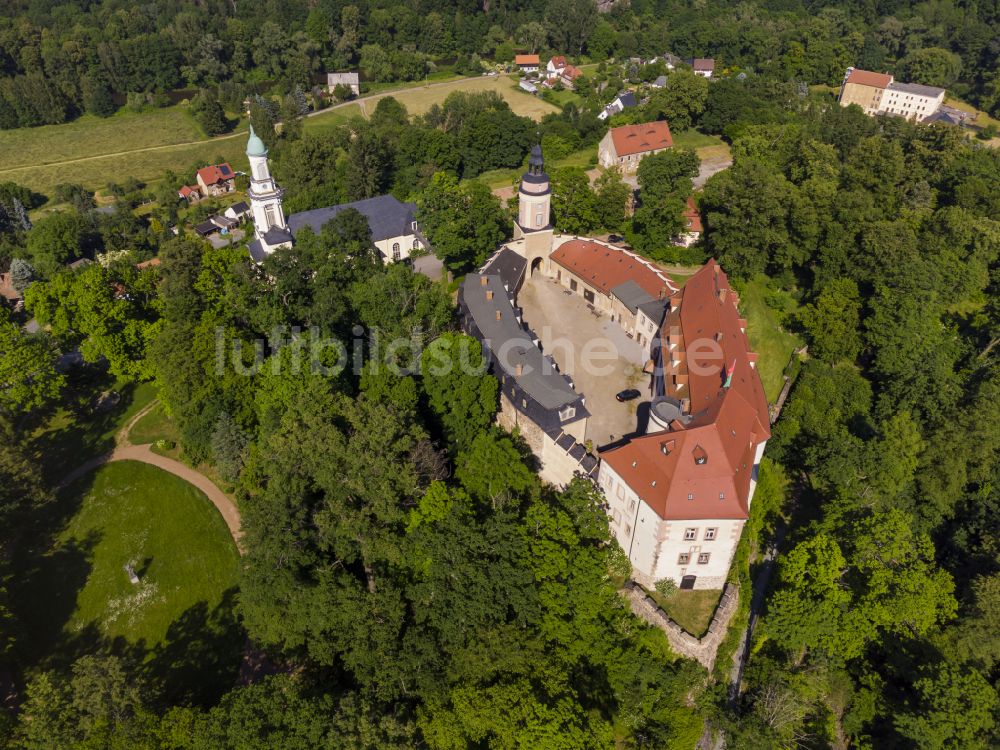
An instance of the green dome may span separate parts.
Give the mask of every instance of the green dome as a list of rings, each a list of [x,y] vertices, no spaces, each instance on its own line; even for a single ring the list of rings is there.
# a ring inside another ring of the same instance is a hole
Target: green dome
[[[256,134],[251,123],[250,130],[250,136],[247,143],[246,154],[249,156],[266,156],[268,152],[264,143]]]

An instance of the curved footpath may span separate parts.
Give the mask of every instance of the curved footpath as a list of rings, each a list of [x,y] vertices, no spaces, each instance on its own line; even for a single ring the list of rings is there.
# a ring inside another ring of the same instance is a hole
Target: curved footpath
[[[205,494],[222,516],[240,553],[243,553],[242,543],[241,517],[235,502],[204,475],[192,468],[171,458],[154,453],[151,449],[151,444],[136,445],[129,442],[129,433],[136,423],[158,404],[158,400],[154,400],[134,416],[117,435],[115,450],[90,460],[67,474],[58,487],[63,488],[81,477],[107,463],[124,460],[132,460],[152,465],[186,481]]]

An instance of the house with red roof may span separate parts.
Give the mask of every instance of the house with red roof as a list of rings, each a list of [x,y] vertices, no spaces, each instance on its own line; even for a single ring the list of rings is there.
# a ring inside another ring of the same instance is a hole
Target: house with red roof
[[[203,197],[216,196],[235,191],[235,174],[229,163],[209,166],[199,169],[196,174],[197,183]]]
[[[646,434],[601,451],[598,484],[606,498],[612,532],[630,559],[635,580],[647,587],[667,577],[683,588],[722,588],[751,506],[759,466],[770,431],[768,405],[746,332],[747,322],[739,316],[738,299],[721,267],[712,259],[672,295],[652,350],[652,399]]]
[[[642,159],[649,155],[657,153],[672,147],[673,143],[668,123],[663,121],[622,126],[610,129],[601,140],[598,149],[599,163],[607,169],[616,166],[624,172],[634,172]]]
[[[533,73],[538,71],[540,66],[540,58],[538,54],[519,54],[515,56],[515,63],[524,73]]]
[[[689,196],[687,199],[686,207],[682,214],[682,218],[684,222],[685,229],[675,240],[675,244],[685,247],[689,247],[699,240],[703,231],[702,220],[693,196]]]
[[[198,202],[202,197],[199,185],[183,185],[178,191],[178,197],[185,200],[190,204]]]
[[[560,236],[555,239],[555,248],[549,256],[550,268],[556,282],[572,293],[579,295],[598,313],[606,314],[632,338],[644,347],[650,344],[655,335],[670,296],[677,291],[677,286],[666,274],[641,257],[623,249],[590,240]]]
[[[946,91],[941,88],[895,81],[891,74],[881,73],[854,68],[847,68],[839,99],[840,106],[859,105],[867,115],[887,114],[899,116],[920,122],[933,116],[941,109]]]
[[[582,76],[582,71],[578,68],[572,65],[567,65],[562,71],[559,77],[559,79],[565,87],[571,89],[575,88],[575,83],[580,76]]]
[[[548,62],[546,66],[546,71],[549,77],[559,77],[568,64],[565,56],[553,56]]]

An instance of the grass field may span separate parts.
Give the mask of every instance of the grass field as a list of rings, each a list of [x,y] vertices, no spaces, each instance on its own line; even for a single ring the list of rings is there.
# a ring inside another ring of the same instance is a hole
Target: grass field
[[[669,617],[688,633],[699,638],[704,635],[708,628],[722,593],[721,589],[710,589],[706,590],[678,590],[666,598],[654,591],[649,593],[651,597]]]
[[[740,291],[740,307],[748,321],[748,335],[752,349],[759,354],[758,368],[767,398],[772,404],[779,394],[783,383],[782,374],[795,349],[801,347],[804,343],[800,337],[783,329],[778,321],[777,313],[766,304],[767,286],[764,277],[758,277],[743,285]]]
[[[232,610],[238,576],[238,553],[222,518],[202,493],[179,478],[145,464],[125,461],[109,464],[67,488],[47,511],[50,518],[31,554],[17,556],[13,598],[26,635],[20,646],[26,663],[47,665],[67,661],[85,653],[110,652],[129,655],[173,697],[206,700],[233,682],[243,641]],[[141,581],[133,586],[123,568],[131,561]]]
[[[180,438],[180,434],[174,423],[166,413],[164,406],[160,403],[155,406],[140,419],[132,428],[129,434],[129,441],[137,445],[153,443],[159,440],[178,442]]]
[[[697,150],[713,147],[723,146],[727,145],[721,139],[715,136],[705,134],[693,129],[676,132],[671,133],[674,147],[681,148],[689,148]]]
[[[238,170],[247,170],[248,164],[244,153],[246,133],[241,125],[235,133],[206,140],[182,104],[167,108],[136,113],[121,112],[108,119],[86,116],[68,124],[0,131],[0,181],[13,181],[49,196],[59,183],[76,183],[94,191],[132,176],[145,183],[156,182],[168,170],[185,174],[198,164],[228,161]],[[498,91],[516,113],[538,120],[545,114],[558,111],[558,107],[517,89],[513,78],[500,76],[425,82],[405,85],[402,89],[378,93],[307,119],[304,127],[311,132],[321,132],[359,115],[367,117],[381,97],[392,95],[406,106],[411,115],[424,113],[435,103],[441,104],[452,91]]]

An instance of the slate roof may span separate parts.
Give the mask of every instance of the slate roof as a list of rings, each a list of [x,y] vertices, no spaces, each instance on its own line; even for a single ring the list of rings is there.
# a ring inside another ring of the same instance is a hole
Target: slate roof
[[[629,279],[619,284],[611,289],[611,294],[617,298],[634,314],[640,305],[654,300],[655,299],[633,280]]]
[[[499,276],[492,274],[468,274],[459,289],[458,299],[464,331],[481,341],[491,371],[500,382],[500,389],[514,407],[525,415],[554,440],[560,437],[563,426],[586,418],[591,415],[584,405],[583,395],[575,391],[569,378],[560,373],[552,360],[541,352],[532,333],[523,327]],[[572,406],[571,415],[566,412]]]
[[[921,121],[926,124],[939,123],[950,125],[957,126],[962,125],[962,120],[949,112],[942,110],[940,110]]]
[[[288,225],[293,235],[297,235],[305,226],[311,227],[315,233],[319,234],[323,226],[341,212],[352,208],[358,211],[368,220],[373,242],[413,233],[412,224],[416,207],[415,203],[400,201],[391,195],[383,195],[367,199],[293,214],[288,217]]]
[[[637,107],[637,101],[634,96],[633,92],[629,91],[619,95],[618,100],[623,108]]]
[[[892,81],[888,86],[889,90],[928,97],[935,98],[944,93],[944,89],[925,85]]]
[[[219,230],[219,227],[211,221],[204,221],[194,226],[195,231],[201,236],[206,236]]]
[[[498,275],[510,294],[516,294],[523,280],[527,264],[527,259],[505,246],[492,257],[481,270],[480,273]]]
[[[653,81],[652,86],[656,88],[661,88],[665,87],[668,78],[664,75],[659,76]]]

